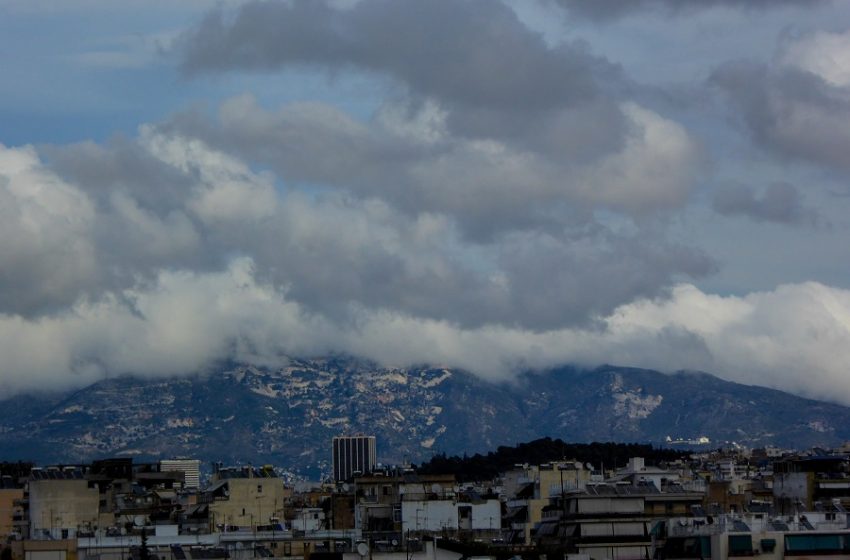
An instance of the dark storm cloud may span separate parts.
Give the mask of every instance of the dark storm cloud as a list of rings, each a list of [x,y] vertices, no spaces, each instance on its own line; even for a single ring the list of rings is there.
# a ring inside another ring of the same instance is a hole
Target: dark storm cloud
[[[339,298],[434,319],[445,319],[468,327],[499,324],[538,329],[585,323],[636,297],[661,295],[675,278],[702,276],[712,269],[711,261],[697,251],[669,246],[663,235],[621,235],[597,224],[592,212],[601,208],[643,218],[684,205],[701,160],[698,146],[681,126],[627,100],[628,81],[617,66],[591,53],[584,43],[549,44],[502,3],[489,0],[447,1],[363,0],[344,10],[326,3],[298,0],[288,3],[250,2],[229,15],[216,11],[182,39],[183,69],[190,75],[312,66],[334,72],[353,70],[388,78],[398,88],[368,121],[360,121],[332,106],[318,103],[291,104],[270,112],[248,95],[227,101],[214,121],[200,114],[180,114],[157,127],[162,133],[198,139],[219,149],[271,168],[291,187],[317,185],[355,195],[358,205],[378,200],[405,220],[439,220],[460,236],[436,250],[433,270],[418,270],[408,257],[412,247],[381,257],[381,245],[374,246],[338,274],[328,274],[325,253],[289,255],[302,266],[264,265],[277,257],[261,258],[259,268],[287,272],[275,281],[288,284],[290,296],[328,313],[340,311]],[[469,264],[449,256],[462,254]]]
[[[563,224],[599,206],[630,215],[645,215],[682,206],[701,160],[698,147],[680,126],[629,102],[624,94],[630,87],[618,67],[593,54],[581,43],[550,45],[501,2],[482,0],[417,2],[412,0],[362,0],[349,9],[334,9],[325,2],[296,1],[291,3],[249,2],[229,18],[217,11],[182,39],[183,67],[189,74],[243,70],[269,70],[308,65],[334,71],[352,69],[386,75],[407,89],[386,103],[370,123],[362,123],[327,105],[307,103],[272,112],[261,110],[252,101],[230,102],[222,109],[218,128],[186,117],[172,119],[175,128],[275,169],[287,180],[330,185],[361,195],[380,197],[406,212],[445,212],[456,218],[459,228],[475,240],[487,240],[502,230]],[[650,169],[661,166],[669,171],[660,176]]]
[[[712,261],[694,249],[673,246],[658,238],[649,242],[604,231],[574,232],[570,237],[544,234],[516,234],[491,247],[449,246],[423,260],[412,253],[427,254],[414,240],[408,240],[395,251],[372,240],[364,240],[354,245],[329,239],[305,250],[306,237],[293,237],[273,254],[256,258],[259,266],[280,271],[275,281],[289,286],[288,296],[306,307],[340,319],[345,305],[355,302],[367,308],[437,320],[446,320],[465,329],[499,325],[539,331],[567,326],[586,325],[614,310],[618,305],[640,297],[655,297],[664,295],[673,278],[683,275],[697,277],[712,271]],[[492,250],[498,254],[497,262],[482,270],[473,262]],[[450,256],[455,250],[467,254],[472,263]]]
[[[813,210],[806,207],[799,191],[795,186],[785,182],[778,182],[769,185],[762,193],[758,193],[752,188],[742,185],[727,186],[719,189],[715,192],[713,203],[714,210],[721,214],[728,215],[744,215],[759,221],[764,221],[777,223],[815,225],[817,221],[817,215]]]
[[[466,136],[511,139],[566,158],[587,157],[615,149],[622,140],[624,120],[616,105],[617,94],[628,87],[618,67],[590,53],[582,42],[549,46],[540,34],[527,28],[502,2],[487,0],[436,0],[425,2],[410,0],[364,0],[347,10],[333,9],[325,1],[297,0],[291,3],[251,2],[241,7],[231,19],[220,12],[211,13],[194,31],[183,36],[183,69],[190,74],[240,70],[270,70],[308,65],[335,71],[358,70],[388,77],[406,87],[409,102],[415,106],[424,98],[435,99],[447,113],[447,122],[453,132]],[[580,131],[586,132],[581,142],[576,140]]]
[[[697,250],[670,243],[651,235],[622,236],[600,227],[592,232],[587,231],[558,238],[543,234],[528,234],[509,239],[501,248],[501,263],[512,288],[514,305],[511,313],[524,320],[519,324],[535,329],[553,329],[564,325],[564,316],[595,318],[604,317],[613,312],[612,302],[667,296],[667,287],[676,276],[702,277],[714,271],[713,260]]]
[[[402,314],[429,320],[445,320],[465,328],[504,324],[536,330],[588,323],[635,298],[661,296],[675,278],[701,276],[711,271],[711,261],[695,250],[673,246],[658,234],[625,235],[583,219],[571,225],[553,220],[549,226],[535,225],[504,233],[487,242],[473,242],[458,234],[457,222],[440,210],[399,213],[377,191],[359,199],[330,191],[318,197],[275,192],[270,177],[254,174],[240,162],[165,124],[158,129],[149,126],[135,142],[115,142],[99,147],[87,144],[48,149],[52,169],[64,175],[80,199],[98,201],[88,207],[85,236],[95,258],[86,288],[90,294],[120,292],[156,278],[160,270],[178,267],[205,274],[222,269],[235,254],[251,258],[257,278],[285,292],[288,299],[308,311],[346,325],[353,308]],[[127,173],[122,175],[116,161],[128,161]],[[81,292],[70,291],[66,303],[71,304]],[[519,194],[513,204],[518,208],[527,203]],[[158,183],[170,177],[170,186]]]
[[[456,218],[459,227],[473,239],[486,240],[505,230],[533,227],[579,217],[578,209],[564,208],[559,220],[550,215],[549,208],[567,189],[560,186],[555,166],[538,156],[514,152],[502,146],[481,145],[447,135],[438,111],[424,111],[421,115],[409,114],[405,109],[384,111],[371,123],[361,123],[335,108],[321,104],[295,104],[273,112],[264,110],[251,98],[232,99],[223,106],[216,122],[202,115],[186,113],[160,125],[160,130],[198,138],[214,146],[271,167],[289,183],[333,186],[361,196],[380,198],[405,213],[414,216],[422,212],[444,213]]]
[[[827,166],[845,172],[850,172],[850,111],[850,90],[827,83],[816,74],[792,67],[774,66],[744,61],[727,63],[716,70],[710,78],[710,83],[718,87],[726,93],[737,113],[757,144],[783,157]]]
[[[196,30],[186,37],[184,67],[187,72],[257,69],[275,69],[294,64],[311,64],[338,69],[351,66],[388,74],[423,94],[467,106],[510,112],[518,110],[537,112],[573,104],[593,97],[598,90],[597,75],[616,72],[613,66],[589,54],[580,44],[549,48],[541,36],[521,24],[513,12],[500,2],[485,0],[433,0],[425,3],[412,0],[363,0],[348,10],[332,9],[325,1],[297,0],[290,2],[250,2],[240,8],[231,22],[220,12],[211,13]]]
[[[211,270],[224,262],[215,251],[202,251],[205,226],[186,206],[198,187],[198,177],[156,157],[134,140],[118,137],[102,145],[90,142],[58,146],[42,146],[41,151],[49,168],[65,181],[77,188],[94,207],[91,225],[91,239],[97,259],[96,276],[91,281],[87,291],[94,298],[107,291],[121,291],[141,281],[150,280],[163,268],[188,267],[195,270]]]
[[[76,184],[102,206],[108,203],[109,197],[116,192],[132,192],[134,197],[143,208],[158,214],[171,211],[176,203],[183,199],[194,183],[192,178],[173,166],[165,164],[138,145],[134,140],[119,136],[111,139],[104,144],[85,142],[61,146],[43,146],[41,152],[52,168],[61,176]]]
[[[158,127],[162,131],[198,138],[214,146],[271,167],[290,183],[332,186],[361,196],[378,197],[411,216],[425,211],[446,214],[454,218],[461,231],[474,240],[487,241],[504,231],[542,227],[557,227],[586,220],[594,207],[605,207],[629,215],[646,215],[675,208],[686,200],[692,179],[701,162],[698,148],[681,127],[653,113],[630,105],[623,110],[629,125],[622,149],[586,163],[553,158],[492,140],[475,141],[454,136],[446,129],[444,112],[432,104],[413,114],[404,106],[388,104],[369,122],[363,123],[330,106],[316,103],[292,104],[275,111],[264,110],[249,96],[226,101],[215,121],[196,113],[181,114]],[[663,175],[656,172],[660,165],[667,169]],[[603,110],[596,121],[605,122]],[[576,142],[585,129],[578,128]]]
[[[231,19],[217,11],[184,38],[185,68],[189,73],[311,65],[334,71],[353,69],[384,75],[405,87],[364,122],[322,102],[294,103],[270,112],[245,95],[224,102],[215,119],[200,113],[181,113],[159,124],[141,126],[138,138],[43,149],[51,170],[87,208],[84,232],[91,259],[88,293],[117,293],[156,281],[162,270],[180,269],[206,275],[222,269],[235,257],[248,257],[258,280],[268,283],[303,309],[346,325],[353,309],[392,313],[473,328],[502,324],[535,330],[590,323],[635,298],[662,296],[675,280],[707,274],[713,265],[701,252],[669,244],[663,233],[630,223],[684,205],[700,161],[699,148],[680,125],[618,96],[620,70],[578,44],[550,46],[502,3],[480,0],[431,2],[364,0],[343,11],[322,2],[297,1],[289,3],[251,2],[239,8]],[[596,222],[595,210],[611,210],[631,225],[622,231]],[[271,171],[258,174],[255,164]]]

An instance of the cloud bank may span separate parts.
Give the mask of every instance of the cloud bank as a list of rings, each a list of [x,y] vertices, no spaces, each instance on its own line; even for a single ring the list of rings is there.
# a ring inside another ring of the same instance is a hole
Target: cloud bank
[[[424,362],[463,367],[487,379],[508,380],[519,371],[571,362],[592,366],[605,362],[670,370],[699,368],[732,379],[850,403],[850,388],[841,371],[850,343],[846,270],[846,211],[850,101],[846,30],[809,25],[798,2],[687,1],[585,2],[466,0],[294,0],[286,2],[232,2],[181,28],[173,25],[127,44],[122,32],[87,45],[96,56],[60,58],[102,78],[132,76],[145,92],[209,88],[209,106],[187,105],[185,96],[132,131],[104,140],[0,147],[0,390],[5,395],[45,387],[76,387],[112,374],[177,375],[204,371],[227,359],[274,365],[287,357],[345,352],[400,366]],[[710,31],[733,19],[758,31],[717,51]],[[728,262],[707,250],[745,263],[734,282],[707,287]],[[775,27],[769,49],[756,44],[785,12],[800,15],[801,28]],[[691,77],[688,84],[641,83],[651,65],[655,76]],[[374,98],[359,104],[344,98],[365,82]],[[144,75],[172,71],[156,85],[145,83]],[[829,249],[809,250],[814,241],[826,240]],[[113,53],[138,54],[131,63]]]
[[[643,300],[619,307],[598,329],[564,328],[541,332],[496,325],[465,329],[449,322],[357,307],[351,310],[353,324],[345,324],[308,311],[269,284],[259,282],[252,262],[245,258],[233,260],[225,271],[203,274],[178,271],[160,273],[146,289],[132,289],[94,303],[82,301],[67,312],[35,322],[13,316],[0,316],[0,347],[7,368],[14,368],[18,375],[4,377],[3,390],[9,392],[79,386],[118,371],[165,376],[204,371],[225,359],[272,365],[280,364],[284,354],[307,356],[346,352],[401,366],[420,362],[464,367],[490,380],[508,380],[519,370],[567,362],[591,365],[608,362],[663,369],[704,369],[741,382],[772,386],[804,395],[844,403],[850,402],[850,392],[844,383],[846,362],[850,355],[850,292],[814,283],[782,286],[771,292],[754,293],[742,298],[712,296],[690,285],[678,285],[668,300]]]
[[[850,347],[850,292],[814,283],[790,285],[744,297],[718,297],[674,281],[665,267],[695,259],[689,252],[608,231],[581,232],[562,238],[540,231],[515,231],[490,244],[468,243],[445,215],[422,213],[412,221],[379,199],[275,190],[270,175],[253,172],[238,160],[215,151],[198,140],[165,135],[145,126],[137,139],[104,146],[85,144],[48,149],[49,168],[32,149],[3,148],[2,195],[16,204],[9,227],[29,233],[31,256],[2,255],[16,264],[16,276],[4,276],[4,292],[26,289],[34,301],[64,302],[63,311],[48,313],[40,306],[22,307],[27,297],[6,301],[0,319],[5,393],[52,387],[73,387],[113,374],[174,375],[203,371],[227,359],[276,364],[287,356],[347,352],[395,365],[428,362],[466,368],[488,379],[505,380],[524,368],[543,368],[566,361],[585,364],[611,362],[664,369],[703,369],[737,380],[796,390],[804,394],[850,402],[850,392],[826,388],[842,379],[844,358]],[[30,262],[57,263],[50,254],[64,254],[70,260],[49,273]],[[37,204],[21,192],[39,194]]]

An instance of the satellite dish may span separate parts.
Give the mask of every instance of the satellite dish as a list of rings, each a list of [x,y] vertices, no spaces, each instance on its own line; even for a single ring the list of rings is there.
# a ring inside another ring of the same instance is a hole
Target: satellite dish
[[[392,539],[391,543],[394,547],[398,546],[398,540],[396,539]]]
[[[134,516],[133,521],[134,526],[139,527],[144,527],[145,525],[145,517],[142,515],[138,515]]]
[[[350,488],[348,483],[343,483],[342,485],[342,489],[344,492],[348,492]]]
[[[367,544],[364,542],[360,542],[359,544],[358,542],[356,549],[357,549],[357,553],[362,557],[364,557],[368,555],[369,551]]]
[[[589,462],[585,465],[587,469],[593,471],[591,470],[595,470],[594,469],[593,465]]]
[[[432,492],[438,494],[442,491],[442,486],[437,483],[433,483],[431,487]]]

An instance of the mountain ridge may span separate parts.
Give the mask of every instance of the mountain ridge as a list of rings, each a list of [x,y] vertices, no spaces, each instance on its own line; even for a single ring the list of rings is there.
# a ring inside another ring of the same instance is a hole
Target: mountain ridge
[[[173,378],[112,377],[86,387],[52,396],[29,397],[24,395],[1,401],[3,409],[17,412],[0,420],[0,458],[49,462],[81,462],[104,456],[130,456],[145,460],[188,455],[208,461],[271,463],[310,475],[328,471],[331,436],[362,431],[378,436],[380,460],[390,463],[420,462],[437,453],[474,453],[548,436],[576,442],[609,441],[664,444],[669,441],[709,437],[713,448],[730,441],[751,447],[769,445],[788,447],[835,446],[850,438],[850,408],[796,396],[781,391],[726,381],[705,372],[684,371],[667,374],[651,370],[610,365],[588,368],[565,365],[545,371],[523,373],[510,383],[492,383],[459,369],[423,365],[406,368],[386,368],[361,359],[336,356],[312,359],[294,359],[279,369],[232,363],[217,371]]]

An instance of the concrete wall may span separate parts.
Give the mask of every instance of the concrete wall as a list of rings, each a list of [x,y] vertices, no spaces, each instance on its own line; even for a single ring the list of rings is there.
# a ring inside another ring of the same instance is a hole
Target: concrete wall
[[[578,545],[579,554],[584,554],[588,556],[592,559],[633,560],[643,559],[648,556],[650,547],[641,545],[627,546],[619,546],[595,545]]]
[[[525,544],[532,544],[531,531],[538,523],[542,521],[542,514],[543,508],[549,504],[549,498],[541,499],[528,500],[528,521],[525,525],[524,530],[524,540]]]
[[[325,518],[324,511],[319,508],[302,508],[294,510],[291,525],[292,530],[308,532],[317,531],[323,529]]]
[[[402,501],[402,531],[439,531],[444,528],[458,529],[458,508],[455,502],[451,500],[429,500],[427,501]]]
[[[590,470],[578,469],[561,470],[557,467],[550,469],[545,469],[541,468],[538,472],[539,480],[539,498],[546,498],[559,495],[564,491],[583,489],[585,488],[590,479]]]
[[[470,504],[472,507],[472,530],[478,530],[491,529],[498,530],[501,525],[501,505],[499,500],[495,499],[491,499],[481,503],[476,503]],[[465,504],[458,504],[459,506]]]
[[[43,538],[45,530],[55,538],[73,538],[78,528],[86,528],[98,525],[99,495],[97,488],[89,488],[86,480],[36,480],[29,483],[29,494],[31,533],[31,538]],[[63,535],[63,530],[68,532]]]
[[[406,501],[402,502],[402,531],[439,531],[445,528],[451,529],[498,530],[501,525],[501,506],[499,500],[493,499],[478,503],[471,503],[457,502],[450,500],[438,500]],[[461,519],[460,510],[469,508],[470,516],[467,520]]]
[[[615,513],[630,513],[643,515],[644,511],[644,499],[639,497],[609,497],[580,497],[576,498],[576,504],[578,509],[577,513],[598,513],[602,514]]]
[[[16,541],[12,543],[12,555],[15,560],[77,560],[77,551],[76,540],[70,539],[68,540],[42,540],[38,541],[34,540]]]
[[[647,522],[621,522],[614,520],[596,523],[581,523],[581,536],[604,536],[608,537],[619,536],[637,536],[642,537],[647,532],[649,523]]]
[[[781,510],[786,508],[788,504],[792,504],[798,500],[803,503],[806,509],[811,509],[811,491],[813,484],[813,473],[802,472],[798,473],[775,473],[774,480],[773,494],[775,501]]]
[[[210,504],[210,510],[216,525],[225,524],[229,526],[250,527],[269,524],[272,517],[283,519],[285,492],[283,481],[277,478],[237,478],[228,480],[229,494],[228,499],[216,501]]]

